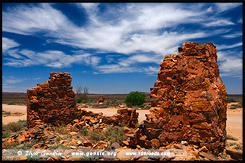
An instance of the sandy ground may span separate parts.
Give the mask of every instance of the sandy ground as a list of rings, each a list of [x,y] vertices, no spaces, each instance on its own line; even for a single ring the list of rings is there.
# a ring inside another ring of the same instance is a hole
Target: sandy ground
[[[243,141],[243,135],[242,137],[243,130],[242,126],[243,122],[243,112],[242,114],[243,109],[242,108],[239,108],[235,109],[227,109],[227,134],[232,136],[238,138],[238,141],[236,142],[242,143]],[[11,122],[16,122],[19,120],[26,120],[26,112],[26,106],[16,105],[12,105],[2,104],[2,110],[12,112],[20,112],[24,114],[25,114],[25,115],[19,116],[14,116],[2,117],[2,123],[3,125],[7,124]],[[114,115],[117,111],[117,109],[113,108],[102,108],[104,109],[98,108],[99,109],[91,108],[85,108],[85,110],[90,111],[92,111],[96,113],[101,112],[104,114],[102,115],[110,116]],[[141,123],[145,118],[145,114],[149,113],[149,111],[147,110],[137,110],[137,111],[139,114],[139,123]]]

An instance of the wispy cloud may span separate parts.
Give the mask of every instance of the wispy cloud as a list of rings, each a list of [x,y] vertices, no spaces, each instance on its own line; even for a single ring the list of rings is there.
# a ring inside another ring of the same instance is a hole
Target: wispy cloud
[[[11,76],[10,76],[6,78],[3,78],[3,83],[4,85],[18,83],[23,81],[23,79],[19,79],[15,77]]]
[[[244,34],[241,32],[238,32],[230,34],[226,35],[224,35],[221,37],[228,38],[234,38],[242,36]]]
[[[37,78],[33,78],[33,80],[40,80],[42,78],[39,77],[35,77]]]
[[[24,34],[34,34],[39,31],[48,31],[45,35],[52,37],[54,41],[62,44],[69,45],[81,48],[88,48],[128,54],[135,52],[139,50],[146,52],[152,51],[158,53],[162,53],[167,51],[177,44],[185,40],[206,37],[206,33],[197,31],[189,32],[169,32],[165,30],[159,35],[159,29],[171,27],[186,23],[203,23],[209,26],[214,26],[217,21],[208,23],[206,23],[207,19],[205,11],[201,12],[197,9],[203,6],[199,4],[194,11],[180,5],[182,4],[139,4],[129,4],[117,11],[117,15],[121,19],[105,19],[112,13],[109,11],[105,11],[101,17],[98,13],[98,4],[93,4],[83,3],[77,5],[86,9],[90,22],[84,27],[79,27],[70,22],[66,16],[59,11],[55,9],[49,4],[43,4],[37,7],[20,7],[7,13],[3,11],[3,31]],[[224,24],[222,25],[233,24],[229,20],[224,19],[220,20]]]
[[[241,3],[216,3],[216,6],[219,13],[225,11],[227,11],[234,8],[239,6],[243,4]]]
[[[212,22],[207,23],[204,25],[209,27],[212,26],[224,26],[231,25],[235,25],[232,21],[225,19],[219,19],[217,20],[216,20]]]
[[[218,56],[218,62],[220,62],[219,70],[221,71],[221,76],[230,76],[242,78],[242,66],[243,66],[242,62],[242,58],[238,58],[234,53],[238,53],[242,55],[242,52],[234,52],[230,51],[226,52],[222,51],[219,51],[217,52]]]
[[[20,46],[19,45],[19,44],[13,40],[5,37],[3,37],[2,40],[2,52],[4,53],[8,50],[14,47]]]
[[[25,49],[20,51],[16,51],[16,55],[21,56],[23,56],[21,58],[17,57],[14,57],[14,55],[10,54],[13,58],[6,58],[7,62],[3,64],[5,65],[17,67],[23,67],[35,65],[42,65],[44,66],[57,68],[68,67],[72,64],[75,63],[79,64],[84,63],[86,64],[95,66],[96,65],[100,62],[100,58],[89,53],[72,55],[66,54],[64,52],[60,51],[48,51],[37,53],[33,51]]]
[[[167,3],[159,4],[124,4],[119,7],[110,6],[110,9],[100,10],[100,4],[90,3],[80,3],[73,5],[85,11],[88,18],[88,22],[82,26],[78,26],[73,23],[60,11],[54,8],[52,4],[43,4],[14,7],[14,9],[3,12],[3,31],[26,35],[37,35],[41,32],[45,33],[41,36],[47,38],[47,44],[53,42],[74,47],[78,49],[91,49],[95,50],[96,56],[86,52],[68,54],[58,50],[46,50],[43,52],[36,52],[27,50],[4,48],[9,49],[7,54],[10,58],[5,58],[5,65],[17,67],[23,67],[37,65],[41,65],[58,68],[68,67],[74,64],[87,64],[92,66],[98,71],[94,73],[118,73],[141,72],[149,74],[158,71],[158,68],[143,64],[154,64],[159,65],[164,55],[176,53],[178,48],[183,42],[195,39],[206,38],[210,36],[221,36],[228,39],[240,36],[241,32],[228,35],[226,33],[231,29],[227,28],[236,25],[231,18],[218,16],[223,12],[236,8],[243,3],[223,3],[209,4],[209,8],[205,8],[205,4],[198,4],[194,3],[189,5]],[[220,50],[237,47],[243,45],[241,43],[230,45],[222,45],[216,46]],[[190,29],[183,27],[178,27],[185,24],[199,26],[203,29]],[[106,56],[106,52],[123,54],[119,57]],[[107,63],[102,64],[102,56],[98,56],[102,54]],[[12,47],[17,46],[16,42],[12,43]],[[206,29],[210,27],[215,30]],[[218,27],[217,29],[212,27]]]
[[[156,75],[159,71],[160,70],[160,66],[158,67],[154,67],[150,66],[146,68],[144,68],[144,71],[148,74],[152,74]]]
[[[217,45],[217,49],[220,50],[229,49],[241,46],[244,44],[241,42],[239,43],[238,43],[230,45]]]
[[[139,72],[142,70],[138,70],[138,69],[134,67],[122,66],[115,64],[110,64],[112,65],[107,65],[97,66],[97,68],[99,71],[100,72],[95,72],[95,74],[106,73],[104,74],[111,73],[128,73],[135,72]]]

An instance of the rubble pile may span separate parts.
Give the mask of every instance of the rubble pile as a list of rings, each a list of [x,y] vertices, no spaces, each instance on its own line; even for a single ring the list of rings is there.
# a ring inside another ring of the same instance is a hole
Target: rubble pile
[[[96,100],[97,104],[101,103],[102,102],[103,103],[105,99],[104,96],[100,96],[99,99]]]
[[[84,127],[88,128],[85,130],[92,130],[99,133],[102,132],[106,132],[107,129],[113,126],[121,126],[125,125],[130,126],[134,126],[137,122],[137,117],[135,118],[136,122],[132,116],[138,116],[134,109],[119,109],[115,115],[111,116],[103,116],[103,113],[94,113],[90,111],[86,111],[85,109],[77,108],[80,112],[80,119],[75,119],[71,121],[72,122],[64,126],[53,126],[55,125],[45,123],[40,120],[34,120],[33,122],[35,126],[15,134],[14,134],[7,138],[3,140],[3,148],[7,148],[10,147],[16,143],[27,144],[33,143],[36,144],[30,147],[33,149],[46,149],[52,146],[59,144],[63,144],[66,148],[77,149],[83,148],[85,147],[97,149],[105,149],[108,147],[106,142],[99,142],[93,143],[85,137],[80,133]],[[64,135],[68,135],[75,136],[71,139],[68,139],[62,134],[57,133],[56,128],[63,127],[67,128],[67,134]],[[57,141],[57,137],[64,137],[63,141]],[[128,130],[134,130],[131,128],[125,127],[128,129],[124,131],[128,133]],[[79,141],[80,143],[75,144]],[[118,117],[123,117],[123,119]],[[76,143],[69,143],[74,142]]]
[[[136,112],[136,109],[126,108],[121,108],[119,109],[118,109],[116,114],[110,117],[105,117],[104,119],[105,123],[111,124],[112,122],[115,125],[124,126],[128,126],[134,128],[138,122],[138,119],[139,113]]]
[[[219,71],[217,63],[216,46],[212,43],[205,43],[199,44],[192,42],[185,42],[177,55],[167,55],[160,66],[161,68],[158,74],[157,79],[150,93],[152,102],[151,105],[150,114],[146,115],[146,119],[139,129],[136,133],[136,137],[132,139],[131,147],[135,144],[148,148],[155,148],[173,143],[178,143],[182,141],[186,141],[190,144],[193,144],[201,147],[205,147],[216,155],[225,149],[226,135],[227,101],[228,103],[227,95],[224,84],[219,76]]]

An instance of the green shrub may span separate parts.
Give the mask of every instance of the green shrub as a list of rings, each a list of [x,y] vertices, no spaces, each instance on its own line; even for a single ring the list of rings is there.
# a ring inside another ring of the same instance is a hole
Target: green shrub
[[[27,157],[27,161],[38,161],[39,159],[39,157],[35,155],[31,156],[33,155],[28,155]]]
[[[239,139],[230,135],[227,135],[226,138],[228,139],[237,141]]]
[[[20,148],[22,149],[26,149],[31,147],[36,144],[34,143],[28,143],[30,144],[25,144],[25,145]]]
[[[2,114],[4,115],[8,115],[7,116],[11,115],[11,113],[6,111],[2,110]]]
[[[231,102],[236,102],[238,101],[232,98],[228,98],[228,102],[230,103]]]
[[[51,146],[48,148],[55,149],[56,149],[60,146],[64,149],[66,149],[66,147],[62,144],[56,144],[58,145]]]
[[[238,104],[232,104],[230,107],[230,109],[242,108],[242,105]]]
[[[139,106],[143,104],[144,102],[145,104],[145,95],[137,91],[135,92],[130,92],[128,96],[126,97],[125,102],[127,106],[137,106],[135,105]]]
[[[235,146],[236,149],[242,149],[242,145],[239,144],[235,142],[227,142],[227,146]]]
[[[88,133],[89,138],[93,141],[100,141],[105,139],[105,137],[104,133],[100,132],[92,131],[94,130],[89,130]]]
[[[19,122],[12,122],[8,124],[3,126],[3,129],[10,131],[16,132],[19,131],[24,127],[26,127],[26,120],[25,122],[21,121],[17,121]]]
[[[18,123],[21,123],[23,127],[27,127],[27,123],[26,120],[19,120]]]
[[[116,126],[108,128],[108,130],[106,132],[106,138],[107,138],[109,142],[113,143],[116,142],[120,144],[122,143],[124,134],[124,129],[123,127]]]
[[[77,98],[76,101],[77,103],[81,103],[83,99],[82,98],[81,96]]]
[[[8,131],[2,133],[2,138],[6,138],[10,136],[12,134]]]
[[[66,126],[58,126],[60,127],[55,127],[55,131],[60,134],[67,134],[69,131]]]
[[[62,138],[58,136],[56,139],[58,141],[62,140],[60,139]]]
[[[94,157],[90,156],[91,157],[86,156],[84,157],[80,157],[82,158],[77,159],[77,161],[99,161],[99,158]]]
[[[80,132],[82,135],[87,136],[88,134],[88,129],[85,125]]]

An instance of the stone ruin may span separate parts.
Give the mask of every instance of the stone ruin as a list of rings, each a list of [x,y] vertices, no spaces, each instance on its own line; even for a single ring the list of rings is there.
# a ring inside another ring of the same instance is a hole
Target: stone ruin
[[[100,96],[96,101],[97,105],[98,104],[102,102],[103,103],[105,99],[104,96]]]
[[[129,147],[134,148],[138,147],[158,149],[160,147],[183,142],[201,147],[204,147],[216,155],[225,149],[226,135],[227,104],[228,100],[224,85],[219,75],[219,71],[217,63],[216,46],[211,43],[205,43],[199,44],[191,42],[185,42],[177,55],[167,55],[160,66],[161,68],[158,74],[157,79],[150,93],[151,99],[151,103],[150,114],[146,114],[146,120],[133,132],[135,136],[130,136],[129,140],[123,142]],[[129,127],[135,127],[138,122],[138,114],[135,109],[119,109],[115,115],[110,117],[103,116],[101,114],[89,112],[76,107],[75,99],[71,84],[72,79],[69,73],[50,73],[50,78],[44,84],[39,84],[35,87],[27,90],[27,124],[29,128],[35,126],[36,122],[43,122],[56,125],[69,123],[76,119],[81,120],[88,115],[96,118],[94,119],[103,119],[103,123],[118,125],[129,124]]]
[[[69,73],[50,73],[50,77],[46,82],[41,84],[37,84],[37,86],[27,90],[27,127],[31,127],[35,126],[35,120],[41,120],[46,123],[51,123],[55,125],[62,122],[67,123],[69,122],[75,110],[74,109],[76,104],[75,101],[75,94],[72,88],[71,83],[72,79]]]
[[[37,84],[37,86],[27,90],[27,127],[30,128],[35,126],[43,122],[47,124],[56,125],[54,126],[65,125],[71,123],[76,119],[81,120],[85,116],[89,116],[96,117],[96,119],[103,119],[103,123],[118,125],[127,124],[133,128],[138,122],[138,114],[135,109],[119,109],[116,114],[110,117],[106,116],[102,116],[102,112],[101,114],[83,110],[76,106],[75,98],[75,94],[72,88],[71,84],[72,78],[69,73],[59,72],[51,72],[49,78],[46,82],[41,84]]]
[[[196,145],[201,147],[205,146],[216,155],[225,148],[226,136],[227,104],[228,100],[224,85],[219,75],[219,71],[217,63],[216,46],[212,43],[205,43],[199,44],[192,42],[185,42],[177,55],[167,55],[160,65],[161,68],[158,74],[157,79],[150,93],[151,99],[151,105],[150,114],[146,115],[146,119],[141,126],[140,126],[131,142],[131,146],[139,145],[146,148],[155,148],[173,143],[179,143],[184,140],[190,144]]]
[[[37,84],[37,86],[27,90],[27,119],[28,131],[11,136],[4,140],[4,145],[18,142],[22,143],[30,141],[30,137],[42,143],[36,144],[32,148],[36,149],[48,147],[47,143],[49,139],[56,139],[55,135],[51,135],[52,138],[48,138],[53,131],[52,125],[67,124],[70,131],[69,135],[76,135],[78,132],[71,132],[74,126],[79,130],[86,125],[91,130],[102,132],[104,128],[113,125],[124,126],[124,134],[128,139],[123,141],[124,147],[117,150],[126,149],[126,147],[141,149],[157,149],[162,150],[185,149],[189,155],[183,157],[171,159],[176,160],[211,160],[215,161],[224,159],[213,156],[225,152],[226,132],[227,104],[228,100],[224,85],[219,75],[219,71],[217,63],[216,46],[211,43],[206,43],[198,44],[191,42],[185,42],[177,55],[167,55],[161,64],[157,79],[150,93],[151,99],[151,103],[150,114],[146,114],[146,120],[136,128],[138,121],[138,114],[135,109],[126,108],[118,109],[116,114],[112,116],[105,116],[101,113],[95,113],[76,107],[75,98],[75,94],[72,90],[71,83],[72,79],[69,73],[60,73],[56,72],[50,73],[49,80],[42,84]],[[106,149],[105,142],[94,144],[90,142],[84,141],[81,147],[88,147],[98,149]],[[143,157],[129,159],[141,160],[148,159]],[[116,160],[125,160],[125,158],[120,158],[120,153]],[[168,159],[164,156],[160,161]],[[46,124],[52,124],[50,128]],[[227,156],[225,160],[231,160]],[[237,157],[237,152],[233,157]],[[233,152],[230,150],[226,149],[226,151]]]

